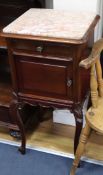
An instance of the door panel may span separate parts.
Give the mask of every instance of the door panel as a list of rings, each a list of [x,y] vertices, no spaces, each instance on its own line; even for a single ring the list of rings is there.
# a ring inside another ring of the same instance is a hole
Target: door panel
[[[58,96],[66,98],[67,96],[71,97],[72,93],[72,85],[70,86],[68,86],[68,79],[72,79],[72,63],[71,65],[70,61],[58,60],[52,60],[50,57],[50,59],[26,56],[14,55],[14,59],[15,63],[17,78],[16,78],[18,82],[17,82],[19,89],[20,92],[34,94],[34,95],[49,96],[51,97]],[[68,91],[68,87],[69,89],[69,94]]]

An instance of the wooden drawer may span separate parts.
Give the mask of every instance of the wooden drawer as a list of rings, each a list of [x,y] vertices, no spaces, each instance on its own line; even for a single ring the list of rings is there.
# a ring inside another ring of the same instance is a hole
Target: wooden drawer
[[[60,57],[64,57],[69,58],[67,57],[72,57],[74,52],[73,53],[74,48],[69,44],[68,45],[53,43],[45,42],[41,41],[43,42],[28,40],[15,39],[11,40],[12,47],[14,51],[18,50],[20,52],[32,54],[39,55],[47,56],[50,55],[48,56]]]
[[[72,85],[73,87],[72,80],[72,63],[69,59],[68,61],[47,59],[42,57],[43,58],[28,56],[14,55],[13,59],[14,59],[15,64],[16,74],[15,80],[17,80],[17,83],[18,91],[27,94],[37,95],[41,96],[54,97],[66,99],[71,99],[72,97]]]

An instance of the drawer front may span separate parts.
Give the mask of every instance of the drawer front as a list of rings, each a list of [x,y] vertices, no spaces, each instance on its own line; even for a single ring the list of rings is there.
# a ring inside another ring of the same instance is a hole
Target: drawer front
[[[14,55],[15,67],[17,76],[16,79],[18,81],[17,84],[19,92],[35,95],[51,97],[55,97],[60,98],[58,97],[65,99],[72,98],[72,63],[69,61],[60,61],[42,58],[26,56]]]
[[[29,40],[13,39],[13,41],[11,40],[12,47],[14,51],[17,50],[19,50],[19,52],[28,53],[38,55],[43,55],[47,56],[46,55],[57,57],[71,57],[73,56],[73,52],[74,48],[73,49],[72,45],[68,44],[64,45],[54,43],[46,42],[41,41],[43,42]]]

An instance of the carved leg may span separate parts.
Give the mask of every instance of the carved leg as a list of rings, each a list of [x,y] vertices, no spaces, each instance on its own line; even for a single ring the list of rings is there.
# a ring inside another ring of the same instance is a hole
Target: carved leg
[[[77,148],[74,161],[70,172],[70,175],[75,175],[75,172],[77,168],[81,157],[84,151],[85,145],[89,136],[91,130],[88,124],[86,124],[82,131],[80,138],[79,144]]]
[[[12,103],[10,105],[10,111],[9,111],[12,118],[15,118],[15,120],[20,131],[21,135],[21,142],[22,140],[21,147],[20,146],[19,151],[23,154],[25,154],[25,148],[26,142],[25,133],[24,126],[22,120],[20,116],[20,114],[19,110],[21,110],[21,104],[16,101],[18,100],[16,100],[12,101]]]
[[[74,110],[74,114],[76,123],[75,135],[74,142],[74,154],[75,154],[79,141],[80,136],[83,124],[83,116],[82,107],[79,105],[77,105]]]

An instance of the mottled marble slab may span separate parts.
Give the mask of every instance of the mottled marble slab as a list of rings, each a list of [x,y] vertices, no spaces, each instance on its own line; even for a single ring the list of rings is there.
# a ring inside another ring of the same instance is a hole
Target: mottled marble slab
[[[4,33],[19,34],[29,35],[47,37],[57,38],[70,39],[74,39],[78,40],[82,39],[85,34],[89,28],[91,24],[96,16],[96,14],[92,12],[77,12],[65,11],[50,9],[36,9],[34,8],[29,10],[22,15],[13,22],[3,29],[3,31]]]

